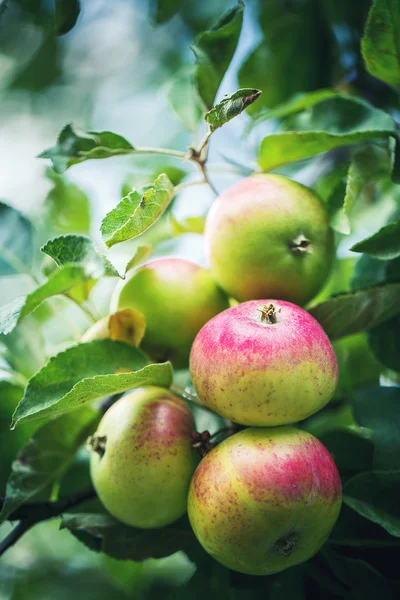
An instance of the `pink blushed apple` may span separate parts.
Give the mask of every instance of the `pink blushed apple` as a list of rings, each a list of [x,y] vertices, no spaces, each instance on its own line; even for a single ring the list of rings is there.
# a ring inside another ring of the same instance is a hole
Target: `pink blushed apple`
[[[120,399],[105,413],[91,442],[91,477],[99,498],[112,515],[126,524],[142,528],[151,528],[160,527],[171,523],[183,515],[186,510],[187,496],[190,480],[196,465],[196,454],[192,447],[192,434],[194,430],[194,423],[191,411],[183,401],[166,389],[150,386],[138,389]]]
[[[265,299],[247,302],[233,307],[221,313],[212,319],[200,330],[193,344],[190,357],[190,367],[193,384],[199,397],[208,408],[239,424],[254,426],[272,426],[293,423],[308,417],[323,407],[333,396],[338,379],[337,361],[329,339],[320,325],[309,313],[297,306],[286,301]]]
[[[305,561],[316,553],[325,542],[339,514],[341,503],[341,484],[340,477],[332,457],[324,445],[309,433],[290,427],[269,428],[249,428],[228,438],[208,454],[197,467],[191,483],[188,500],[188,515],[196,537],[209,554],[228,568],[251,575],[265,575],[275,573]]]
[[[231,296],[240,301],[269,297],[284,299],[301,305],[305,304],[317,294],[329,275],[334,258],[334,236],[329,224],[328,212],[314,192],[301,184],[279,175],[257,174],[242,180],[231,187],[219,196],[208,214],[205,231],[206,248],[212,274],[217,283]]]

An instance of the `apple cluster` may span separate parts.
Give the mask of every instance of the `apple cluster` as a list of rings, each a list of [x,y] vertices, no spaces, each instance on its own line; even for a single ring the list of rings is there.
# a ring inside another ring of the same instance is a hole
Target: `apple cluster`
[[[272,574],[309,559],[325,543],[339,514],[341,503],[341,480],[329,451],[311,434],[292,425],[321,409],[333,397],[338,377],[337,361],[329,340],[319,323],[302,307],[318,293],[329,274],[334,257],[333,236],[324,206],[311,190],[284,177],[275,175],[253,175],[230,188],[217,199],[207,218],[205,236],[210,271],[181,258],[159,258],[141,266],[114,292],[113,310],[131,309],[145,315],[146,329],[141,348],[155,360],[171,360],[176,369],[190,366],[191,378],[201,404],[226,419],[236,432],[214,447],[200,443],[205,436],[195,433],[194,419],[188,404],[169,390],[151,386],[135,390],[117,401],[105,414],[91,442],[91,476],[99,497],[109,512],[124,523],[141,528],[165,527],[187,511],[195,536],[209,554],[228,568],[252,575]],[[196,450],[199,445],[203,447],[201,461]]]

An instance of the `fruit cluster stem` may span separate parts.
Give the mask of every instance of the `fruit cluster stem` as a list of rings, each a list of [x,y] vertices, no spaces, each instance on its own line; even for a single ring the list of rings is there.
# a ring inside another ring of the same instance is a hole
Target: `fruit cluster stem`
[[[203,457],[207,454],[214,448],[215,444],[211,442],[211,434],[206,430],[201,433],[197,432],[193,432],[192,437],[193,442],[192,447],[199,452],[200,456]]]
[[[52,519],[60,516],[65,512],[88,500],[96,497],[95,489],[90,489],[76,494],[76,495],[61,499],[55,502],[40,503],[23,505],[18,508],[9,515],[7,521],[20,521],[3,540],[0,544],[0,557],[11,547],[32,527],[40,522]],[[0,507],[5,503],[3,498],[0,503]]]
[[[209,178],[206,166],[207,161],[208,157],[209,145],[209,140],[213,132],[213,130],[209,127],[203,139],[197,148],[189,147],[188,159],[195,163],[198,168],[214,193],[218,196],[218,192]]]

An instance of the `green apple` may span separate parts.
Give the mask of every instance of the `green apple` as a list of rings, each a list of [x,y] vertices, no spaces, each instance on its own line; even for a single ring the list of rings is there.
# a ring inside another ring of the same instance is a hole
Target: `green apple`
[[[302,305],[312,299],[322,287],[330,272],[334,257],[334,240],[327,211],[317,196],[308,188],[282,176],[261,174],[251,176],[234,185],[219,196],[210,211],[206,221],[205,233],[206,245],[211,272],[218,284],[231,296],[241,301],[264,298],[273,298],[287,300]]]
[[[192,434],[194,430],[193,416],[186,404],[168,390],[156,387],[147,387],[136,390],[120,399],[106,412],[99,425],[96,433],[91,440],[91,478],[100,500],[112,515],[126,524],[141,528],[154,528],[168,525],[183,515],[186,510],[187,495],[191,477],[196,465],[196,456],[192,444]]]
[[[170,360],[178,367],[186,366],[192,343],[198,331],[209,319],[229,306],[228,298],[216,284],[207,270],[182,258],[160,258],[149,262],[135,270],[127,281],[116,289],[111,305],[112,310],[131,309],[138,311],[145,316],[146,330],[141,346],[154,360]]]
[[[89,342],[102,339],[109,339],[124,342],[138,348],[143,338],[145,330],[145,321],[144,317],[140,312],[130,309],[124,309],[102,318],[98,321],[89,327],[87,331],[81,336],[81,342]]]
[[[188,500],[188,515],[196,537],[207,552],[219,562],[229,568],[249,575],[265,575],[275,573],[305,561],[315,554],[326,541],[339,514],[341,503],[341,483],[339,473],[329,452],[318,440],[308,433],[294,428],[281,427],[277,428],[249,428],[231,436],[215,448],[201,461],[192,479]]]

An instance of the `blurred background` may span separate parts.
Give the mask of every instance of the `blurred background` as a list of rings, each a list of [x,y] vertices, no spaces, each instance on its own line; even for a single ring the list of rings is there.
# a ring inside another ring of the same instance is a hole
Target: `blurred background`
[[[91,234],[101,249],[99,223],[129,189],[150,183],[159,172],[166,171],[174,183],[196,176],[193,167],[178,160],[153,157],[118,157],[74,166],[64,177],[54,174],[47,161],[36,157],[43,150],[54,145],[62,126],[71,122],[86,130],[118,132],[136,146],[168,147],[183,150],[204,135],[191,83],[194,59],[190,46],[196,36],[236,3],[226,0],[185,0],[171,19],[164,21],[157,0],[69,0],[76,7],[77,21],[73,28],[55,12],[55,0],[3,0],[0,5],[0,198],[32,218],[38,228],[38,246],[53,235],[70,232]],[[363,68],[359,46],[370,0],[324,0],[247,0],[241,37],[234,58],[219,90],[218,99],[242,87],[255,87],[264,91],[254,110],[274,107],[297,93],[331,86],[363,96],[376,105],[399,117],[398,102],[390,88],[369,76]],[[0,600],[43,600],[75,597],[80,599],[165,598],[166,591],[183,585],[194,574],[195,566],[182,552],[161,561],[150,560],[140,563],[117,561],[88,550],[66,531],[58,532],[57,521],[36,526],[3,558],[0,567]],[[244,114],[213,134],[210,155],[210,176],[218,192],[255,169],[259,141],[277,125],[269,121],[250,131],[251,116]],[[339,256],[347,260],[350,245],[384,224],[399,200],[392,188],[376,211],[370,195],[351,236],[340,240]],[[155,252],[173,252],[204,263],[199,236],[191,232],[171,241],[162,241],[170,236],[169,223],[163,218],[145,239],[162,246]],[[189,216],[204,216],[214,197],[208,186],[195,186],[179,194],[171,209],[177,221]],[[34,364],[65,343],[63,334],[49,319],[45,327],[49,333],[44,343],[36,329],[29,329],[20,347]],[[324,156],[280,170],[307,184],[315,183],[330,161]],[[2,304],[32,288],[32,282],[23,276],[6,279],[0,292]],[[106,314],[112,283],[96,286],[96,306],[99,313]],[[133,253],[134,244],[128,243],[109,252],[118,262]],[[78,328],[85,329],[84,317],[70,309]],[[11,527],[8,523],[1,527],[1,536]],[[22,342],[10,336],[10,344]],[[40,320],[43,307],[34,315]],[[4,436],[1,451],[8,443]],[[35,364],[25,370],[35,370]]]
[[[233,4],[227,0],[214,0],[210,2],[184,2],[183,12],[164,24],[156,26],[153,18],[154,6],[146,0],[114,0],[111,4],[105,0],[84,0],[77,25],[66,35],[55,36],[51,1],[22,0],[8,2],[1,19],[0,64],[2,107],[0,118],[2,149],[0,172],[0,195],[28,214],[40,214],[47,194],[54,184],[46,175],[46,161],[35,158],[44,149],[53,145],[60,130],[67,122],[73,122],[83,129],[97,131],[108,130],[119,133],[138,146],[167,146],[185,149],[193,140],[193,135],[185,129],[174,114],[169,97],[173,94],[187,105],[187,120],[196,126],[187,85],[194,59],[190,46],[195,36]],[[137,174],[139,183],[150,176],[158,159],[138,157],[110,160],[105,163],[79,166],[68,174],[68,179],[82,188],[89,198],[93,232],[97,232],[100,219],[121,199],[121,184]],[[220,96],[237,88],[237,67],[260,39],[260,32],[252,15],[256,9],[255,2],[249,3],[241,43],[231,69],[220,91]],[[238,140],[243,123],[232,123],[223,137],[216,136],[215,143],[231,152],[233,158],[244,158],[251,163],[248,153],[237,144],[233,153],[233,139]],[[78,225],[85,230],[88,224],[83,222]],[[182,166],[175,160],[175,167]]]

